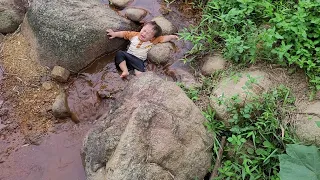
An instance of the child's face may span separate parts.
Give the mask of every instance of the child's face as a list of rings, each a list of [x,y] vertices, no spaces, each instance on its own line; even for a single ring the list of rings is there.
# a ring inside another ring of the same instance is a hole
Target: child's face
[[[153,39],[155,34],[154,29],[153,31],[153,26],[149,24],[146,25],[142,28],[140,32],[139,37],[140,40],[146,42],[144,41],[149,41]]]

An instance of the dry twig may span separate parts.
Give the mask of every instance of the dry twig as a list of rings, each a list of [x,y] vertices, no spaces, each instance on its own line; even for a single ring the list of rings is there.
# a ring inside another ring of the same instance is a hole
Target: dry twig
[[[224,152],[224,147],[226,143],[226,136],[223,136],[221,140],[221,144],[219,150],[217,160],[216,160],[214,168],[210,177],[210,180],[214,180],[215,176],[216,178],[218,174],[218,168],[220,167],[222,158],[223,150]]]

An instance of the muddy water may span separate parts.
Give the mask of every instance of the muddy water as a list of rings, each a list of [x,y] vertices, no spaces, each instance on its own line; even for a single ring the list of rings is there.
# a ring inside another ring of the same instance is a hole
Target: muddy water
[[[42,142],[39,146],[30,145],[20,142],[20,148],[14,150],[9,157],[0,163],[0,180],[85,180],[85,175],[80,156],[80,151],[82,140],[87,131],[92,127],[92,122],[109,110],[113,103],[116,96],[126,87],[128,80],[121,79],[117,70],[113,62],[114,54],[108,54],[96,60],[92,65],[85,69],[77,76],[72,78],[67,90],[68,98],[68,105],[72,114],[72,119],[76,124],[70,121],[64,124],[59,124]],[[182,41],[175,42],[176,50],[173,61],[164,66],[159,66],[150,63],[147,68],[149,71],[153,71],[169,80],[174,80],[174,69],[179,68],[187,69],[188,67],[182,63],[178,59],[182,58],[186,51],[193,46]],[[143,21],[150,21],[153,17],[161,15],[159,9],[165,6],[156,0],[136,0],[131,2],[130,6],[144,8],[149,12]],[[179,29],[186,27],[189,22],[177,8],[172,8],[168,18]],[[124,16],[124,10],[120,10],[119,14]],[[109,3],[105,0],[101,0],[102,3]],[[2,75],[0,70],[0,84]]]
[[[19,150],[14,153],[0,165],[0,179],[3,180],[85,180],[85,173],[82,164],[80,154],[79,152],[82,144],[82,140],[85,134],[92,125],[84,123],[77,125],[71,122],[64,124],[57,128],[56,133],[52,133],[38,146],[25,144],[19,148]]]

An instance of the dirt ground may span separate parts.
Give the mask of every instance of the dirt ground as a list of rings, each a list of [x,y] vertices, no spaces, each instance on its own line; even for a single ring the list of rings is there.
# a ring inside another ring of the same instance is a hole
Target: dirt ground
[[[0,130],[1,134],[0,136],[3,143],[4,141],[8,149],[5,151],[3,146],[1,146],[0,157],[0,161],[23,144],[39,144],[41,137],[47,133],[57,120],[50,113],[52,104],[59,91],[59,85],[53,82],[53,88],[49,90],[45,90],[42,86],[42,83],[46,81],[51,81],[50,78],[48,69],[40,65],[28,56],[29,47],[23,36],[18,33],[6,37],[4,42],[1,47],[1,53],[0,62],[2,66],[3,78],[1,82],[0,97],[2,104],[1,110],[5,112],[1,114],[1,119],[0,123],[4,127]],[[17,137],[11,135],[15,133]]]

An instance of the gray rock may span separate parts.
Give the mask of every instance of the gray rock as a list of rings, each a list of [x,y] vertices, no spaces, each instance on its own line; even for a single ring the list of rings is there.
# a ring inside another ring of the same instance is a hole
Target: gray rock
[[[210,102],[211,106],[215,109],[217,117],[223,120],[227,121],[229,117],[229,113],[228,113],[224,104],[220,105],[217,101],[217,98],[224,97],[224,99],[228,99],[235,95],[239,95],[240,103],[243,105],[246,101],[250,100],[250,94],[254,95],[258,95],[270,89],[272,83],[269,78],[268,74],[262,71],[258,71],[247,72],[243,72],[222,80],[217,86],[217,87],[212,93],[210,98]],[[258,81],[255,83],[249,83],[249,77]],[[246,82],[248,85],[247,87]]]
[[[157,64],[165,64],[171,60],[173,59],[173,54],[172,56],[173,51],[173,47],[171,43],[169,42],[165,43],[160,43],[153,46],[148,53],[148,59],[152,62],[156,63]]]
[[[155,179],[169,180],[173,179],[180,180],[192,180],[196,177],[203,179],[211,163],[211,149],[212,138],[205,128],[203,124],[206,121],[201,112],[195,105],[175,83],[163,80],[149,71],[136,78],[131,81],[126,89],[122,92],[120,101],[115,106],[113,110],[105,114],[98,120],[99,124],[95,128],[91,129],[84,139],[83,146],[81,153],[88,180],[101,180],[105,179],[112,180]]]
[[[155,21],[162,29],[162,34],[164,35],[168,35],[176,33],[177,31],[176,27],[168,20],[164,17],[163,16],[159,16],[154,18],[150,21]]]
[[[26,3],[22,0],[0,0],[0,33],[13,33],[18,27],[22,22],[26,10],[24,6],[24,3]]]
[[[111,3],[113,5],[120,8],[125,8],[128,4],[130,1],[131,0],[109,0]]]
[[[193,74],[192,74],[186,70],[180,69],[174,69],[173,72],[174,77],[176,81],[182,83],[185,87],[189,89],[190,88],[194,88],[201,87],[202,85],[202,84],[198,82],[195,78]]]
[[[51,73],[51,77],[56,80],[60,82],[67,82],[68,78],[69,78],[70,72],[66,69],[62,67],[58,66],[54,66],[54,67]]]
[[[54,116],[54,117],[59,118],[63,118],[70,117],[70,112],[68,107],[67,104],[66,94],[63,92],[61,92],[56,98],[54,103],[53,104],[52,108],[52,112]]]
[[[31,45],[31,55],[42,64],[51,68],[56,65],[61,66],[73,72],[77,72],[85,67],[95,59],[103,54],[112,52],[116,50],[121,46],[128,42],[120,38],[116,38],[111,40],[107,37],[106,29],[112,29],[116,31],[125,30],[136,30],[137,26],[132,21],[120,16],[114,11],[107,6],[104,6],[100,1],[82,0],[72,0],[68,1],[52,0],[37,0],[32,3],[26,15],[22,28],[22,32]]]
[[[214,55],[208,55],[203,58],[204,64],[202,66],[201,70],[202,74],[206,76],[211,74],[218,70],[222,70],[225,69],[226,64],[226,60],[224,59],[223,58],[221,54],[216,54]]]
[[[139,22],[147,15],[147,11],[143,9],[139,8],[128,8],[127,7],[126,12],[125,14],[127,18],[133,21]]]
[[[303,112],[303,114],[299,114],[295,123],[295,128],[297,136],[301,139],[309,143],[313,143],[317,145],[320,145],[320,129],[315,122],[320,121],[320,101],[317,101],[307,106]]]

